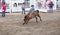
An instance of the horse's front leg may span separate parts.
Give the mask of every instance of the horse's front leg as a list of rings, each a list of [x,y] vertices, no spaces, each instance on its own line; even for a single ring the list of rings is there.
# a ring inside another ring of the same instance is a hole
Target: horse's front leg
[[[24,18],[24,22],[23,25],[26,24],[27,24],[27,22]]]
[[[23,25],[25,24],[24,22]]]
[[[42,21],[41,16],[38,14],[38,18],[39,16],[41,23]]]

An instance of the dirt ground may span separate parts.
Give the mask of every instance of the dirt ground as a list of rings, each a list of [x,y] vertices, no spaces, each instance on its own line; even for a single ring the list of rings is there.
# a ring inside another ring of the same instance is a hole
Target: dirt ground
[[[1,17],[1,12],[0,15],[0,35],[60,35],[60,12],[54,12],[52,13],[40,13],[40,15],[43,21],[41,22],[39,21],[39,17],[38,19],[38,23],[35,22],[35,19],[30,20],[28,24],[22,25],[23,23],[24,15],[23,15],[20,13],[15,13],[9,14],[11,13],[6,13],[6,17]]]

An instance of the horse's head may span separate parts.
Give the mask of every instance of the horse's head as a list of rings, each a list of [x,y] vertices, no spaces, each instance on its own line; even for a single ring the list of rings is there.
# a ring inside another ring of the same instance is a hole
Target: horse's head
[[[35,11],[39,13],[39,10],[37,10]]]

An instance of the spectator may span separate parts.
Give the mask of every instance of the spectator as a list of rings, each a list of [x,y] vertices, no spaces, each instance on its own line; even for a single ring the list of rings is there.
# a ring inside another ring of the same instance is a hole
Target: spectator
[[[49,8],[49,6],[50,0],[49,0],[46,2],[47,8],[48,10]]]
[[[4,5],[2,5],[2,17],[5,17],[6,6],[4,2]]]
[[[54,5],[52,1],[50,1],[49,5],[48,3],[50,11],[51,12],[53,12],[53,7]]]
[[[48,4],[46,4],[47,2],[48,1],[44,1],[44,8],[47,9],[46,5]]]
[[[22,14],[25,14],[25,7],[26,7],[24,2],[22,5]]]

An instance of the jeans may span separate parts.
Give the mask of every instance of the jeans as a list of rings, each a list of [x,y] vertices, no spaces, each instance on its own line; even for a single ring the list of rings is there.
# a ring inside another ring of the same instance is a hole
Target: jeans
[[[50,12],[53,12],[53,8],[50,8]]]
[[[25,9],[22,9],[22,14],[25,14]]]
[[[2,11],[2,17],[5,17],[5,11]]]

